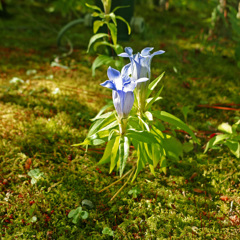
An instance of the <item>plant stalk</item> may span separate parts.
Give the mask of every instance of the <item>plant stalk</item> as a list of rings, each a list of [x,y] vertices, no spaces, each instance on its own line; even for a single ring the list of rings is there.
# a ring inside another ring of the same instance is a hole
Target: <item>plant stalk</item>
[[[116,181],[108,186],[99,191],[99,193],[100,193],[108,189],[112,186],[123,180],[123,178],[124,178],[133,170],[129,170],[126,174]]]
[[[123,189],[127,184],[131,178],[134,172],[135,168],[133,168],[131,173],[129,177],[122,187],[118,190],[114,196],[109,200],[112,201],[115,199],[115,198]]]

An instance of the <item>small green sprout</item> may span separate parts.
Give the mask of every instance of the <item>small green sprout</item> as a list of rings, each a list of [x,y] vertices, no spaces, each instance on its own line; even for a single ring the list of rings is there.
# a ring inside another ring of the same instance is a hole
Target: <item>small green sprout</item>
[[[41,170],[37,169],[34,169],[28,172],[28,177],[29,175],[32,179],[31,180],[31,184],[33,185],[37,183],[44,175],[45,174],[39,171]]]
[[[105,227],[102,232],[102,234],[112,236],[114,236],[114,233],[112,229],[108,227]]]
[[[68,215],[68,218],[73,218],[72,222],[75,224],[77,224],[80,218],[85,219],[87,219],[89,215],[90,214],[86,211],[84,211],[83,212],[82,207],[79,207],[75,209],[70,211]]]
[[[137,198],[137,195],[140,194],[141,191],[140,190],[138,187],[135,187],[129,191],[128,194],[133,196],[133,198]]]

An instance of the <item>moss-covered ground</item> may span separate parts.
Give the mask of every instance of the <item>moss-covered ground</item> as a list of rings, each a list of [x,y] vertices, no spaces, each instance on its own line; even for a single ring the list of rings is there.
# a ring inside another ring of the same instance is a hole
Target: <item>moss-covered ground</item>
[[[152,76],[156,77],[165,70],[163,98],[155,108],[167,111],[186,121],[194,130],[201,144],[188,153],[179,161],[168,160],[166,174],[157,168],[155,178],[147,167],[141,171],[136,181],[127,185],[113,201],[109,201],[124,182],[120,182],[103,193],[98,192],[119,178],[116,172],[109,174],[109,165],[97,165],[105,147],[90,147],[86,154],[84,148],[70,146],[85,139],[92,119],[111,96],[111,92],[98,85],[107,79],[106,66],[98,69],[94,78],[91,74],[91,66],[96,55],[85,53],[92,29],[80,25],[75,27],[69,35],[74,44],[75,49],[72,55],[59,59],[61,64],[70,68],[66,69],[50,65],[54,59],[62,54],[56,47],[56,37],[59,30],[70,19],[63,19],[59,14],[48,14],[41,8],[35,7],[27,8],[24,4],[17,6],[9,6],[10,19],[1,19],[0,26],[0,199],[0,239],[113,239],[108,235],[101,232],[108,227],[114,232],[114,239],[240,239],[240,162],[225,147],[203,154],[204,148],[211,134],[217,132],[217,126],[223,122],[235,123],[240,117],[239,73],[234,56],[234,42],[224,37],[208,38],[209,20],[212,8],[206,4],[184,8],[171,8],[166,12],[158,8],[136,7],[136,14],[144,17],[147,24],[145,34],[133,34],[129,42],[122,42],[123,46],[132,46],[135,52],[149,46],[167,51],[163,55],[154,57],[152,64]],[[88,219],[80,219],[76,225],[68,216],[68,212],[80,206],[89,213]],[[43,176],[36,184],[32,184],[28,172],[34,169],[39,169]],[[178,131],[178,137],[183,142],[187,142],[189,137]],[[226,110],[211,108],[215,104],[221,107],[233,108],[238,110]],[[127,193],[133,188],[138,189],[136,197]],[[10,82],[14,77],[25,81],[14,84]],[[83,200],[90,200],[94,208],[89,207]],[[190,109],[186,118],[183,113],[186,108]]]

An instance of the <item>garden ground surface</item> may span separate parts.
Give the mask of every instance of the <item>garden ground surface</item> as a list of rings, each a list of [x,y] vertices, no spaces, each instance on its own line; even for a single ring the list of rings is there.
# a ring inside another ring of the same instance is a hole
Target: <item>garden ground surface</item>
[[[48,14],[36,6],[29,9],[9,7],[11,17],[0,22],[0,161],[0,239],[111,239],[112,237],[101,232],[108,227],[113,231],[116,239],[239,239],[240,231],[240,162],[224,147],[202,154],[210,135],[217,132],[217,126],[223,122],[235,123],[240,117],[239,111],[213,108],[212,105],[238,109],[240,104],[239,85],[239,72],[234,57],[234,43],[226,38],[220,37],[208,37],[209,22],[205,20],[211,16],[211,9],[200,5],[199,8],[182,9],[172,8],[168,12],[155,8],[141,13],[142,7],[136,8],[136,14],[144,17],[147,23],[146,34],[131,36],[131,40],[121,44],[133,47],[135,52],[149,46],[167,51],[163,55],[154,57],[152,64],[152,75],[154,79],[165,70],[163,98],[154,109],[163,109],[181,118],[193,129],[201,144],[185,154],[181,161],[168,160],[166,175],[157,167],[155,178],[146,167],[134,182],[127,185],[113,201],[109,201],[122,185],[124,181],[113,186],[104,192],[98,192],[119,178],[116,172],[109,174],[109,165],[97,165],[105,147],[90,147],[86,154],[84,148],[70,146],[85,139],[92,119],[111,96],[111,92],[98,85],[107,79],[106,66],[97,70],[94,78],[91,74],[91,66],[96,54],[86,54],[87,44],[92,33],[90,28],[78,25],[69,35],[76,49],[71,56],[60,58],[60,63],[68,68],[51,65],[55,58],[63,54],[56,48],[56,37],[59,30],[68,20],[64,20],[56,14]],[[74,224],[67,213],[80,206],[89,213],[89,217]],[[43,176],[36,184],[32,184],[28,171],[38,168]],[[177,131],[177,135],[182,142],[190,141],[187,135]],[[14,77],[22,79],[23,83],[14,84],[10,82]],[[89,204],[82,204],[83,199],[91,201],[94,206],[90,209]],[[131,189],[138,189],[136,197],[128,193]],[[126,172],[133,162],[129,162]],[[183,114],[188,109],[188,116]]]

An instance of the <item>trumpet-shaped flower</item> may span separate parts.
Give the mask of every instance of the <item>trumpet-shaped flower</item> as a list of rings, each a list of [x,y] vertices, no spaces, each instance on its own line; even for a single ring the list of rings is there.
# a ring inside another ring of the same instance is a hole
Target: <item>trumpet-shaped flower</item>
[[[151,71],[151,61],[154,56],[157,55],[163,54],[165,51],[161,50],[155,52],[151,54],[149,53],[154,49],[149,47],[143,49],[141,52],[133,55],[133,51],[131,47],[126,47],[124,53],[119,54],[119,56],[124,57],[128,57],[130,60],[129,72],[132,76],[134,80],[136,80],[143,77],[146,77],[150,79]]]
[[[128,74],[128,65],[127,65],[122,69],[121,74],[119,71],[109,67],[107,73],[109,80],[108,80],[101,84],[103,86],[112,89],[112,95],[114,106],[117,112],[119,120],[121,120],[128,117],[134,102],[134,96],[133,92],[135,88],[139,82],[144,82],[148,80],[147,78],[143,78],[139,79],[136,81],[132,81]]]
[[[149,81],[146,82],[138,83],[135,92],[136,90],[136,95],[138,107],[139,111],[142,112],[145,110],[145,105],[147,90],[149,84],[151,74],[151,62],[152,58],[156,55],[159,55],[164,53],[164,51],[162,50],[157,51],[151,54],[149,53],[154,49],[149,47],[145,48],[139,53],[133,55],[133,51],[131,47],[126,47],[124,53],[119,54],[119,56],[124,57],[128,57],[130,60],[130,64],[126,65],[126,69],[128,69],[128,75],[129,75],[136,81],[139,79],[144,77],[149,79]]]

